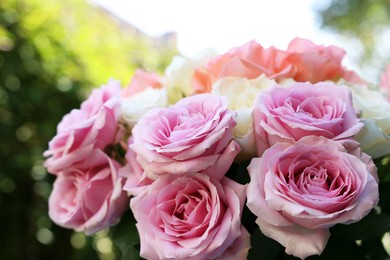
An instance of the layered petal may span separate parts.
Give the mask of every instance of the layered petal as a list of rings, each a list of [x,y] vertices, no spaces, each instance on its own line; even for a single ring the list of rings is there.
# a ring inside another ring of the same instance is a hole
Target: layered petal
[[[254,120],[255,137],[258,155],[261,156],[264,151],[269,147],[278,142],[295,142],[306,136],[312,135],[319,136],[323,136],[330,139],[339,140],[350,138],[359,132],[363,125],[358,118],[352,103],[352,95],[350,90],[347,86],[336,85],[332,83],[319,83],[313,85],[309,83],[296,83],[285,87],[275,85],[266,91],[260,92],[255,105],[253,114]]]
[[[70,167],[74,164],[84,161],[94,149],[102,149],[116,141],[117,129],[117,124],[120,117],[120,86],[119,82],[111,80],[107,85],[93,91],[89,97],[81,105],[80,109],[74,109],[69,114],[65,115],[57,127],[57,133],[49,143],[49,148],[44,152],[44,156],[48,157],[45,162],[45,166],[50,173],[56,174]]]
[[[89,157],[83,162],[59,173],[57,179],[55,180],[52,192],[49,198],[49,216],[55,223],[63,227],[74,229],[80,232],[84,232],[89,235],[103,229],[111,226],[117,223],[125,210],[129,200],[127,194],[122,190],[124,181],[119,177],[118,172],[120,165],[111,159],[100,150],[93,150]]]
[[[376,168],[369,156],[361,152],[359,144],[351,139],[341,142],[315,136],[307,136],[294,143],[278,143],[266,150],[261,158],[253,158],[248,168],[251,178],[247,191],[247,206],[257,217],[256,222],[263,233],[285,246],[287,254],[292,254],[303,259],[310,255],[319,254],[323,251],[330,235],[328,229],[333,226],[340,223],[348,224],[359,221],[370,212],[373,207],[377,204],[379,196]]]
[[[247,255],[250,245],[249,234],[241,225],[241,216],[245,198],[246,187],[230,180],[225,177],[220,182],[203,173],[192,173],[184,176],[166,175],[160,177],[147,189],[131,200],[130,205],[136,219],[141,241],[141,256],[145,258],[160,259],[174,258],[179,259],[213,259],[225,256],[235,260]]]
[[[137,160],[146,173],[149,178],[154,179],[166,173],[175,174],[179,174],[203,171],[207,172],[211,174],[219,172],[227,171],[240,149],[236,142],[232,140],[232,135],[233,129],[236,124],[234,120],[236,114],[227,108],[227,98],[209,94],[203,94],[186,98],[180,101],[173,106],[167,108],[155,109],[146,114],[136,125],[133,130],[134,143],[130,146],[137,156]],[[214,176],[216,179],[221,177]]]

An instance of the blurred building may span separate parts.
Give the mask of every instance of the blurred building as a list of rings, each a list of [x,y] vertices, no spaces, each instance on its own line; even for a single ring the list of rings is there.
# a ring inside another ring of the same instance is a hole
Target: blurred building
[[[157,37],[153,37],[145,33],[136,27],[120,17],[113,12],[103,6],[96,3],[92,3],[99,11],[100,9],[101,14],[110,17],[117,22],[120,29],[127,36],[131,35],[141,40],[144,40],[150,43],[160,51],[169,50],[177,50],[177,32],[168,32]]]

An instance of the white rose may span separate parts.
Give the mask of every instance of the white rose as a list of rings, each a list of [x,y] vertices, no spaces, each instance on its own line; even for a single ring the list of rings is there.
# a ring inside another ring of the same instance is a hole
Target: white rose
[[[256,150],[255,141],[253,133],[253,121],[252,116],[253,106],[259,92],[259,91],[264,90],[275,83],[275,81],[268,79],[264,74],[255,79],[251,79],[236,77],[227,77],[220,79],[213,84],[212,89],[212,94],[223,96],[227,96],[229,100],[228,108],[237,112],[237,116],[236,120],[237,124],[233,131],[233,135],[235,139],[241,146],[241,151],[238,156],[238,160],[250,159],[254,156],[256,156]]]
[[[373,158],[377,158],[390,153],[390,104],[379,90],[372,90],[359,86],[351,86],[353,97],[354,107],[361,112],[361,118],[365,125],[363,129],[354,137],[360,143],[363,150]]]
[[[208,49],[195,55],[194,57],[189,58],[181,56],[175,56],[170,64],[165,71],[165,80],[164,85],[166,85],[168,89],[168,95],[169,103],[172,104],[176,103],[179,100],[192,94],[192,77],[196,68],[205,65],[210,59],[216,55],[215,50]]]
[[[159,88],[155,88],[149,87],[144,90],[128,97],[123,98],[121,105],[122,118],[127,122],[129,126],[133,127],[144,114],[150,110],[154,108],[165,107],[168,103],[168,99],[167,90],[165,87]]]

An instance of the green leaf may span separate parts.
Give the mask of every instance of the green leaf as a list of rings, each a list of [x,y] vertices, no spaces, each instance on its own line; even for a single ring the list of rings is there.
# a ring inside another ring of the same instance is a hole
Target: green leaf
[[[378,169],[378,174],[380,181],[380,183],[389,183],[390,181],[390,159],[389,155],[378,159],[375,159],[374,162]]]
[[[132,259],[136,260],[139,259],[143,259],[139,255],[139,246],[140,242],[138,232],[135,226],[136,222],[132,213],[129,209],[123,216],[121,220],[112,230],[111,236],[115,246],[116,246],[120,253],[120,258],[118,259],[125,260]]]

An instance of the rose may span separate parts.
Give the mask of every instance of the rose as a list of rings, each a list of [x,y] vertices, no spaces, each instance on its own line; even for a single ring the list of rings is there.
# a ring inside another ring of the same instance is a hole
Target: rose
[[[385,98],[382,93],[377,90],[373,90],[352,85],[351,87],[353,95],[353,101],[355,108],[361,111],[361,117],[364,124],[363,129],[354,138],[361,144],[362,150],[374,158],[377,158],[385,155],[390,154],[390,103]]]
[[[132,195],[136,195],[149,186],[153,181],[147,178],[146,174],[142,168],[136,160],[136,155],[131,149],[127,149],[125,156],[126,165],[119,170],[119,175],[125,179],[126,179],[125,186],[124,184],[123,189],[127,191]],[[128,147],[133,143],[133,137],[130,137],[128,141]]]
[[[318,83],[314,85],[307,83],[299,83],[293,84],[286,88],[276,85],[265,91],[259,93],[254,109],[254,119],[255,139],[259,157],[269,147],[278,142],[294,142],[308,135],[322,136],[332,139],[337,140],[349,138],[358,132],[364,126],[357,117],[352,104],[352,95],[349,87],[327,83]]]
[[[308,40],[300,38],[294,38],[288,45],[287,52],[291,54],[288,58],[288,62],[294,65],[296,73],[294,74],[293,79],[299,82],[304,82],[308,81],[312,83],[317,83],[322,81],[331,80],[336,81],[342,78],[350,82],[359,83],[364,82],[354,72],[346,70],[342,65],[342,60],[345,55],[345,51],[335,46],[327,46],[317,45]]]
[[[49,172],[56,174],[61,171],[70,167],[74,164],[83,161],[95,149],[104,149],[106,146],[115,142],[117,131],[117,125],[120,115],[120,86],[119,82],[111,80],[107,85],[93,91],[89,97],[81,105],[81,109],[73,109],[69,114],[65,115],[57,127],[57,135],[50,141],[48,150],[44,152],[44,157],[50,157],[46,159],[45,164]]]
[[[296,38],[290,42],[287,50],[283,51],[272,46],[268,48],[264,48],[254,41],[232,49],[225,54],[218,56],[212,59],[204,66],[197,68],[193,76],[193,86],[194,92],[199,93],[210,92],[212,86],[218,79],[230,76],[252,79],[264,74],[270,79],[274,79],[279,82],[284,79],[291,78],[299,82],[308,82],[315,83],[327,80],[337,80],[343,78],[351,82],[363,82],[356,74],[351,71],[346,70],[341,64],[344,56],[344,51],[334,46],[327,47],[315,44],[308,40]]]
[[[137,70],[131,82],[128,87],[123,90],[122,94],[121,111],[123,119],[125,120],[130,127],[133,127],[138,120],[148,111],[154,108],[167,106],[168,100],[167,92],[166,88],[162,86],[161,80],[156,74],[143,71],[144,70]]]
[[[110,158],[100,150],[95,149],[90,154],[81,164],[73,166],[60,172],[57,177],[54,183],[52,192],[49,198],[49,216],[55,223],[63,227],[74,229],[80,232],[84,232],[89,235],[103,229],[116,224],[127,207],[128,203],[128,199],[127,195],[122,189],[123,181],[118,175],[119,164]]]
[[[196,69],[192,79],[193,91],[196,93],[200,93],[211,92],[212,84],[221,78],[228,77],[244,77],[249,79],[253,79],[263,74],[272,79],[283,78],[287,78],[292,76],[294,72],[293,67],[284,61],[288,57],[288,53],[285,52],[272,47],[265,49],[261,45],[254,41],[250,41],[242,46],[234,48],[224,54],[211,59],[206,65]]]
[[[168,100],[166,88],[162,88],[156,89],[152,88],[148,88],[143,91],[126,98],[123,98],[121,105],[121,110],[123,118],[130,127],[133,127],[144,114],[150,110],[154,108],[163,107],[167,106]]]
[[[148,88],[158,89],[163,87],[161,86],[163,86],[161,78],[155,73],[151,72],[149,72],[139,69],[137,69],[134,74],[129,85],[125,88],[124,88],[122,92],[122,96],[126,98],[143,91]]]
[[[167,87],[169,96],[169,103],[173,104],[184,97],[190,96],[193,92],[191,82],[192,76],[196,68],[205,65],[212,56],[213,58],[216,54],[214,50],[208,49],[197,54],[190,58],[185,57],[181,56],[175,56],[172,61],[168,66],[165,71],[166,79],[165,83]]]
[[[140,238],[140,256],[147,259],[214,259],[219,257],[223,259],[246,259],[250,245],[249,233],[241,225],[241,218],[242,210],[245,199],[245,187],[225,177],[220,181],[214,179],[203,173],[195,173],[182,176],[170,175],[161,176],[147,189],[131,200],[130,206],[136,220],[136,224]]]
[[[323,252],[330,234],[328,228],[338,223],[350,223],[359,221],[377,204],[379,194],[378,189],[376,168],[369,156],[360,152],[359,143],[349,140],[344,148],[340,141],[335,141],[322,137],[311,136],[300,139],[296,144],[279,143],[266,150],[261,158],[254,158],[248,168],[250,179],[247,191],[247,206],[257,217],[256,222],[264,234],[282,244],[286,249],[286,253],[302,258]]]
[[[389,101],[390,97],[390,64],[388,64],[383,72],[382,71],[380,82],[380,86],[383,91],[384,91],[386,96]]]
[[[233,130],[233,138],[240,144],[241,150],[240,154],[238,156],[240,160],[250,159],[256,155],[256,149],[253,130],[253,126],[252,113],[254,104],[259,91],[264,90],[275,83],[274,81],[269,79],[264,74],[253,80],[244,78],[230,77],[221,78],[212,85],[212,94],[228,97],[229,101],[228,108],[238,113],[236,119],[237,124]]]
[[[218,174],[226,172],[240,150],[239,144],[232,140],[232,133],[233,129],[236,124],[234,120],[236,113],[227,109],[228,100],[224,97],[208,94],[200,94],[183,99],[171,107],[152,110],[143,116],[138,122],[133,129],[134,142],[130,147],[137,155],[137,159],[149,178],[155,179],[160,175],[167,173],[173,173],[178,174],[204,171],[218,179],[222,178]]]

